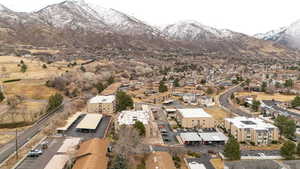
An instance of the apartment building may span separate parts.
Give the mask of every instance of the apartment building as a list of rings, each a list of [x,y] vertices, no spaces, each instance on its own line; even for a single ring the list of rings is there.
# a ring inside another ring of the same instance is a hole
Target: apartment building
[[[194,108],[192,109],[177,109],[177,115],[176,115],[178,120],[184,129],[185,128],[201,128],[205,129],[210,128],[215,128],[216,124],[216,122],[211,115],[204,111],[203,109],[199,108]]]
[[[240,142],[252,142],[256,144],[256,145],[263,144],[268,144],[279,139],[279,129],[275,126],[272,124],[264,122],[262,119],[256,118],[238,117],[234,117],[236,118],[226,118],[225,121],[225,127],[228,132],[232,135]]]
[[[110,95],[106,96],[96,96],[90,99],[87,104],[87,111],[90,113],[94,113],[109,114],[113,114],[116,110],[116,100],[115,95]]]

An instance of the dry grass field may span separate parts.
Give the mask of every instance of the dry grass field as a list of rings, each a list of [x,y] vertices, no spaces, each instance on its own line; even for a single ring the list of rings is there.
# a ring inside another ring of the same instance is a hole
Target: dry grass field
[[[241,145],[241,149],[246,150],[280,150],[280,149],[282,146],[282,144],[269,144],[271,145],[261,146],[257,146],[245,145]]]
[[[13,136],[15,135],[1,134],[0,134],[0,146],[7,143],[8,142],[15,137]]]
[[[5,83],[4,86],[5,93],[8,97],[9,96],[19,95],[29,99],[40,100],[47,100],[49,97],[57,92],[55,89],[45,86],[45,82],[28,82],[18,81],[20,82]]]
[[[43,68],[43,62],[37,60],[33,60],[25,58],[10,56],[0,56],[0,81],[19,78],[22,79],[46,79],[52,76],[55,76],[60,74],[66,71],[66,70],[70,70],[66,67],[67,63],[52,64],[48,65],[46,69]],[[20,66],[18,66],[20,63],[22,59],[27,66],[27,70],[24,74],[19,70],[21,70]]]
[[[232,114],[229,112],[228,112],[217,106],[211,106],[213,107],[204,108],[205,111],[211,115],[212,115],[215,120],[222,121],[224,120],[224,118],[232,117]]]
[[[45,86],[46,81],[52,77],[60,74],[68,70],[67,63],[61,62],[48,65],[46,69],[42,67],[44,63],[37,60],[33,60],[19,57],[9,56],[0,56],[0,83],[3,87],[5,96],[7,97],[20,96],[23,98],[21,103],[17,107],[16,111],[11,114],[7,112],[0,114],[0,123],[24,122],[22,121],[30,122],[34,120],[39,117],[41,111],[44,110],[47,103],[48,98],[59,91]],[[22,74],[19,65],[22,59],[28,68],[26,72]],[[7,83],[3,83],[3,81],[11,79],[23,79],[20,81]],[[36,52],[46,52],[44,51],[33,51]],[[56,50],[51,52],[57,52]],[[6,104],[4,102],[0,104]]]
[[[290,101],[294,99],[295,95],[287,95],[277,94],[279,93],[273,94],[273,95],[260,92],[239,92],[234,94],[237,96],[257,96],[256,100],[270,100],[275,99],[273,100],[285,102]]]

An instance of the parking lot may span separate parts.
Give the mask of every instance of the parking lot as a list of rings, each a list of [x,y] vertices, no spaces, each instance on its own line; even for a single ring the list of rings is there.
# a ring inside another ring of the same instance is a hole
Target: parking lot
[[[105,133],[109,125],[111,118],[110,116],[103,116],[95,131],[96,132],[85,133],[77,131],[76,132],[76,127],[84,117],[85,116],[80,116],[70,127],[64,134],[64,137],[61,137],[61,135],[58,135],[54,138],[55,137],[47,138],[48,146],[48,148],[44,150],[43,151],[42,155],[41,155],[37,157],[26,157],[24,161],[20,163],[20,165],[16,168],[19,169],[40,169],[45,168],[45,167],[54,155],[58,154],[57,152],[63,143],[66,138],[74,137],[78,137],[83,139],[84,140],[91,138],[103,138],[105,137]],[[41,145],[39,145],[36,149],[40,150],[41,149],[42,149]]]
[[[205,154],[200,157],[202,158],[190,158],[186,159],[188,163],[196,163],[205,165],[206,169],[214,169],[213,165],[210,163],[210,159],[211,159],[210,155],[206,154]]]
[[[176,133],[174,133],[171,129],[170,125],[166,122],[158,121],[160,122],[157,122],[162,136],[164,143],[167,144],[171,145],[172,144],[177,144],[178,142],[176,137]]]
[[[97,127],[95,132],[86,133],[77,131],[76,128],[77,125],[83,120],[84,116],[80,116],[64,134],[65,136],[80,137],[85,139],[94,138],[103,138],[105,134],[105,132],[108,126],[111,119],[111,117],[109,116],[103,116],[100,122]]]
[[[24,161],[16,168],[19,169],[41,169],[45,167],[50,160],[56,153],[62,144],[64,140],[64,138],[49,138],[47,139],[48,143],[48,148],[44,150],[43,149],[43,154],[37,157],[26,157]],[[42,148],[40,144],[37,148],[37,149],[41,149]]]

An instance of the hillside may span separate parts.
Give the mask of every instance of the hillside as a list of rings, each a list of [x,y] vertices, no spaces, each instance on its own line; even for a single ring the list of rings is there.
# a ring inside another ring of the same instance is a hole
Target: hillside
[[[22,44],[31,45],[39,47],[52,47],[60,49],[63,55],[108,56],[117,56],[121,55],[130,56],[157,56],[175,55],[179,56],[192,55],[204,55],[214,57],[229,58],[252,59],[281,58],[288,59],[293,59],[298,58],[298,51],[286,48],[286,47],[270,41],[261,40],[239,33],[225,29],[217,29],[200,23],[196,21],[183,21],[169,25],[162,30],[160,30],[134,17],[113,9],[109,9],[87,3],[82,0],[69,0],[59,3],[50,5],[33,13],[15,12],[1,5],[0,12],[0,42],[3,44]]]

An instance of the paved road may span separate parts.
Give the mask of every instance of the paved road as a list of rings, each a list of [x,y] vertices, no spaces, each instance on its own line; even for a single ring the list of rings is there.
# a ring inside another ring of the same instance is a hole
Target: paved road
[[[33,137],[43,129],[47,124],[47,123],[52,116],[57,112],[63,111],[63,106],[66,104],[71,102],[73,100],[71,100],[63,103],[59,108],[52,112],[47,114],[44,116],[31,127],[27,129],[21,133],[18,134],[18,147],[22,147],[24,145]],[[0,164],[2,164],[9,156],[15,152],[16,148],[16,137],[9,142],[0,148]]]
[[[274,110],[279,112],[283,115],[290,116],[297,118],[300,118],[300,114],[290,111],[289,111],[278,106],[277,105],[279,102],[274,101],[270,100],[263,100],[263,103],[269,107],[274,109]]]
[[[63,144],[64,138],[49,138],[47,139],[48,143],[48,149],[44,150],[43,154],[38,157],[26,157],[24,161],[16,168],[18,169],[40,169],[44,168],[55,154],[57,154],[57,152],[61,145]],[[38,146],[37,149],[41,149],[41,146]]]
[[[230,89],[224,93],[219,97],[219,102],[222,106],[226,108],[233,113],[238,114],[236,115],[250,117],[252,116],[246,112],[245,112],[242,110],[230,104],[229,100],[231,96],[233,93],[238,91],[242,89],[240,88],[242,87],[239,86],[235,87],[231,89]]]

